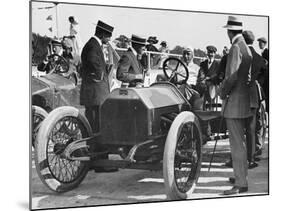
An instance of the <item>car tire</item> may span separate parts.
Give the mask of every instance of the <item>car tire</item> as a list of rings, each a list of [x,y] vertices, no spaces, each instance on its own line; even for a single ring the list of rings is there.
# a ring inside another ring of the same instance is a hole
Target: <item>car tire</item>
[[[47,117],[48,113],[42,108],[38,106],[34,106],[33,104],[32,109],[32,147],[35,148],[35,143],[37,134],[39,130],[41,124],[43,120]]]
[[[201,166],[202,157],[201,153],[202,143],[202,138],[199,121],[197,117],[191,112],[186,111],[181,113],[176,117],[171,126],[168,133],[166,140],[164,152],[163,163],[163,171],[166,194],[168,199],[173,200],[185,199],[190,197],[190,195],[194,190],[199,177]],[[186,181],[179,181],[178,174],[182,173],[185,169],[188,176],[185,177]],[[183,166],[185,166],[192,166],[189,168]]]
[[[42,182],[51,190],[55,192],[65,192],[73,189],[79,185],[87,174],[89,167],[88,161],[77,161],[69,160],[57,152],[56,147],[58,144],[63,147],[67,145],[69,141],[73,141],[74,138],[78,139],[90,137],[92,133],[91,128],[86,118],[80,114],[78,109],[68,106],[60,107],[53,110],[42,123],[42,124],[37,135],[37,139],[35,143],[35,163],[37,172]],[[71,127],[74,128],[72,135],[68,132]],[[74,122],[70,127],[69,125],[70,121]],[[65,127],[69,127],[67,130],[64,130]]]

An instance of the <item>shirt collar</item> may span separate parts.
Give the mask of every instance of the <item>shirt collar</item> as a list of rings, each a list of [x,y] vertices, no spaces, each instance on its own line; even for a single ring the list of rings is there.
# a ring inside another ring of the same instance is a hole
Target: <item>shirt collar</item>
[[[232,44],[240,37],[242,37],[242,34],[239,34],[235,35],[232,39]]]
[[[98,37],[94,35],[93,38],[95,38],[98,42],[100,46],[102,46],[102,42],[101,41]]]

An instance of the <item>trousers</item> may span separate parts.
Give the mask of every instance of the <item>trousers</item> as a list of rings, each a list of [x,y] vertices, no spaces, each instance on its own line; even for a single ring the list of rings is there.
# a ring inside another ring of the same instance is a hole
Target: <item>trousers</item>
[[[235,180],[235,186],[242,187],[247,187],[248,185],[247,179],[248,175],[247,151],[245,137],[244,137],[246,125],[247,118],[238,119],[230,118],[226,118],[226,121],[227,127],[229,131],[229,139],[230,143],[231,155],[233,162],[233,168]]]
[[[100,114],[100,108],[99,110],[100,106],[99,105],[95,105],[93,106],[85,106],[85,115],[89,122],[92,128],[93,133],[95,133],[99,132],[100,123],[98,122],[100,122],[99,118]]]

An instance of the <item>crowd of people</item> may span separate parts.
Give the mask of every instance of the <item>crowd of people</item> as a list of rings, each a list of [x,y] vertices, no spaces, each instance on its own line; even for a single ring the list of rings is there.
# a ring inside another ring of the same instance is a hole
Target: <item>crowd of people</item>
[[[258,166],[256,157],[261,155],[263,144],[260,132],[261,128],[260,109],[261,101],[265,99],[267,113],[269,110],[269,51],[266,47],[267,41],[264,37],[257,39],[259,46],[262,51],[260,56],[253,47],[255,37],[252,31],[243,29],[243,23],[237,17],[229,16],[226,26],[227,32],[231,45],[230,49],[224,46],[223,55],[220,61],[214,58],[217,52],[217,48],[211,44],[206,47],[207,53],[207,59],[203,61],[198,65],[193,62],[194,54],[194,49],[190,46],[184,48],[181,60],[188,69],[189,73],[189,79],[183,82],[189,90],[193,90],[193,94],[199,99],[203,100],[203,109],[207,103],[212,104],[214,97],[209,90],[215,88],[222,101],[222,115],[226,120],[227,127],[230,138],[231,158],[225,165],[232,166],[234,171],[234,177],[229,179],[230,183],[233,183],[233,188],[224,192],[225,195],[236,194],[248,191],[247,172],[249,168],[253,168]],[[94,35],[89,40],[82,49],[77,22],[72,15],[69,19],[70,24],[70,38],[73,41],[74,51],[81,53],[81,61],[82,65],[81,76],[82,80],[80,98],[80,103],[85,106],[85,114],[95,133],[99,131],[99,118],[100,106],[109,94],[110,90],[108,79],[109,69],[105,59],[102,46],[108,43],[112,35],[114,27],[102,21],[97,22]],[[166,40],[160,43],[161,47],[158,49],[154,46],[158,42],[157,37],[150,36],[148,39],[132,34],[130,39],[122,37],[126,40],[124,47],[128,49],[121,57],[117,65],[116,78],[121,81],[127,86],[132,87],[142,86],[144,75],[147,70],[147,61],[152,63],[156,62],[162,64],[164,60],[168,57],[167,54],[156,54],[151,53],[150,57],[151,61],[148,61],[145,51],[156,52],[169,53]],[[51,68],[46,59],[38,67],[39,70],[48,72]],[[62,55],[59,42],[54,41],[53,45],[55,54]],[[208,132],[204,128],[203,135],[208,136]],[[68,59],[69,53],[62,56]]]

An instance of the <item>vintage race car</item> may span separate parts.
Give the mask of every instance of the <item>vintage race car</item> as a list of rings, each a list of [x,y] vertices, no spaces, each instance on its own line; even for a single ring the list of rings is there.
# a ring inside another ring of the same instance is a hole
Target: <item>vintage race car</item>
[[[101,167],[109,167],[143,169],[163,169],[166,192],[169,199],[185,199],[193,192],[200,173],[202,154],[201,150],[202,140],[200,122],[205,120],[216,119],[220,117],[220,112],[198,111],[193,111],[192,106],[178,87],[178,75],[188,78],[188,71],[185,66],[186,74],[178,73],[177,68],[182,62],[176,59],[177,64],[168,71],[164,68],[165,75],[169,72],[167,82],[156,82],[149,87],[131,88],[118,88],[113,90],[101,106],[100,121],[100,131],[94,134],[85,116],[76,107],[65,106],[54,109],[41,124],[35,143],[35,161],[37,172],[42,182],[51,190],[57,192],[63,192],[71,190],[81,183],[89,170]],[[121,155],[121,160],[111,160],[109,154]]]
[[[50,72],[49,74],[41,75],[38,77],[32,76],[31,81],[32,103],[32,145],[34,145],[35,138],[41,122],[47,116],[49,112],[56,108],[60,106],[73,106],[79,109],[83,109],[79,103],[79,97],[81,82],[76,71],[69,72],[69,64],[65,64],[65,60],[64,63],[63,70],[57,71],[55,69],[59,67],[54,67],[54,71]]]

